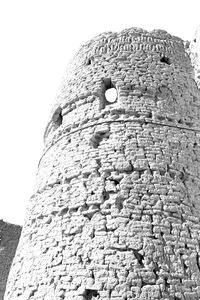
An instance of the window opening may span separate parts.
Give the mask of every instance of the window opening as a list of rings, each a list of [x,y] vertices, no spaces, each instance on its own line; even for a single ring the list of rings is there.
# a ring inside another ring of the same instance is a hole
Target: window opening
[[[169,65],[171,64],[170,61],[171,60],[167,57],[163,56],[160,60],[160,62],[165,63]]]

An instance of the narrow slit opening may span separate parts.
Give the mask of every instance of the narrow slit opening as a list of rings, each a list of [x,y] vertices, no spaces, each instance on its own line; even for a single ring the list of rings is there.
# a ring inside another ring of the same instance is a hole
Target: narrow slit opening
[[[61,126],[63,122],[62,110],[59,106],[55,112],[52,119],[53,123],[54,130],[55,129],[56,129]]]

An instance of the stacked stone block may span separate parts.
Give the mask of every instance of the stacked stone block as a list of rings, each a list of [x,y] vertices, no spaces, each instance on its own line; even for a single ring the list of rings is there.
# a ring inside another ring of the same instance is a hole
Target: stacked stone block
[[[44,136],[45,145],[44,152],[39,163],[35,192],[30,200],[23,232],[9,278],[5,300],[86,300],[95,299],[128,300],[132,299],[147,300],[165,299],[167,300],[200,299],[200,224],[199,220],[200,170],[200,95],[197,78],[198,69],[196,47],[161,30],[155,30],[151,32],[136,28],[132,28],[116,33],[108,32],[98,36],[81,47],[69,66]],[[105,96],[106,90],[114,87],[117,91],[117,100],[111,103]]]

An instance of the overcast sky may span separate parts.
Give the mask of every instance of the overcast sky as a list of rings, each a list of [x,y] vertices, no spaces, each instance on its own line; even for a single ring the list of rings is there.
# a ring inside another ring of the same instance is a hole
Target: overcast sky
[[[191,40],[196,29],[200,22],[200,0],[185,1],[181,0],[170,0],[166,1],[158,0],[104,0],[98,1],[90,0],[0,0],[0,113],[0,135],[1,139],[0,156],[0,172],[1,186],[0,219],[17,224],[23,224],[26,206],[34,186],[37,165],[43,149],[43,134],[48,117],[68,62],[81,44],[96,35],[104,31],[117,31],[131,27],[141,27],[148,30],[157,29],[165,29],[170,33],[180,37],[185,40]]]

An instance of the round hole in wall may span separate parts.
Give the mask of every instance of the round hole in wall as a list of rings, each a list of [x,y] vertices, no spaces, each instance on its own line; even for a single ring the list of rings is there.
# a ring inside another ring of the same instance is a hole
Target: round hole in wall
[[[108,89],[105,91],[105,96],[106,100],[110,103],[114,103],[117,99],[117,92],[116,88],[113,87]]]

